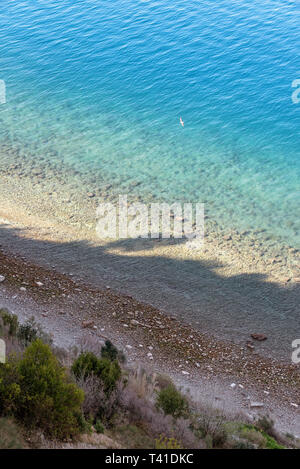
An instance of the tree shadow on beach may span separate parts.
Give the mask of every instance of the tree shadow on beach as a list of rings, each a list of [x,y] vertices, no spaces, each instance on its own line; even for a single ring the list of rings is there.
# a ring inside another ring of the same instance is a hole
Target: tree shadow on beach
[[[300,323],[299,316],[300,294],[299,283],[294,282],[286,286],[271,282],[262,274],[244,274],[225,277],[218,272],[223,264],[214,262],[170,258],[152,254],[153,247],[165,241],[140,239],[115,241],[104,245],[94,245],[85,241],[63,242],[42,241],[30,238],[25,230],[18,230],[7,225],[0,225],[0,242],[2,250],[18,254],[44,267],[57,270],[68,274],[72,273],[75,278],[103,289],[108,285],[120,292],[134,297],[173,315],[205,332],[213,332],[216,336],[233,340],[237,343],[245,343],[249,338],[251,333],[262,333],[268,336],[268,340],[258,346],[272,356],[276,355],[290,361],[292,350],[292,341],[300,337]],[[177,244],[184,241],[177,240],[168,244]]]

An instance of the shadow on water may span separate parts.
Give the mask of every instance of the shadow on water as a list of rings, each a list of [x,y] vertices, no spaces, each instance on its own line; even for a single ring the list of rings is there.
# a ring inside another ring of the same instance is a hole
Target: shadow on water
[[[218,272],[221,264],[201,261],[173,259],[150,254],[159,241],[137,239],[111,242],[103,246],[92,245],[85,241],[63,242],[42,241],[29,238],[27,233],[1,224],[0,229],[0,243],[2,249],[22,255],[47,268],[55,267],[58,271],[73,274],[74,278],[101,287],[108,285],[123,293],[131,295],[138,299],[151,304],[191,324],[202,331],[214,333],[215,336],[232,340],[237,343],[245,344],[251,333],[263,333],[268,336],[268,340],[258,345],[259,349],[271,356],[283,358],[290,361],[292,350],[292,341],[300,337],[300,285],[295,283],[285,287],[268,281],[263,274],[243,274],[223,278]],[[118,254],[111,251],[118,248]]]

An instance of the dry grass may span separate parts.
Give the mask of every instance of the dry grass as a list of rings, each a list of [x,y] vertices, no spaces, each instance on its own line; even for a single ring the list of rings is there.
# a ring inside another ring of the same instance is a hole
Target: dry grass
[[[24,440],[20,427],[16,425],[12,419],[6,418],[0,418],[0,449],[23,449],[27,447]]]
[[[121,362],[122,376],[116,387],[110,394],[105,393],[101,381],[95,376],[77,379],[77,383],[84,392],[85,396],[82,408],[86,420],[90,423],[95,423],[98,419],[105,428],[105,435],[99,435],[92,432],[88,435],[81,436],[79,441],[66,444],[46,440],[42,433],[35,431],[28,436],[29,446],[35,448],[65,448],[69,447],[92,448],[117,448],[121,446],[125,448],[155,448],[156,440],[165,441],[173,439],[183,448],[220,448],[255,447],[262,448],[267,444],[269,435],[282,445],[290,447],[299,447],[299,443],[291,436],[281,436],[274,430],[273,423],[267,417],[256,422],[256,427],[249,425],[244,416],[239,419],[231,417],[223,411],[217,410],[212,406],[199,404],[202,396],[197,396],[193,399],[187,395],[190,411],[185,412],[184,417],[176,418],[165,414],[157,408],[156,404],[158,392],[165,389],[172,384],[172,380],[167,376],[147,372],[141,367],[134,369],[127,367]],[[52,346],[53,351],[64,366],[70,369],[75,358],[82,352],[90,352],[100,358],[103,341],[87,334],[80,341],[77,347],[67,351]],[[24,443],[20,431],[12,420],[0,418],[0,447],[23,447]],[[0,315],[1,334],[5,337],[8,355],[12,353],[23,355],[24,345],[15,334],[10,334],[9,325],[2,324]],[[268,441],[271,445],[275,443]]]

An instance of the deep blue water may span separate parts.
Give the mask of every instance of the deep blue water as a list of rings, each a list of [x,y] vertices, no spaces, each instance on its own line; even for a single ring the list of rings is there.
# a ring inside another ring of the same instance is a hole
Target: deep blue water
[[[0,142],[20,148],[24,159],[63,161],[85,172],[100,169],[108,182],[114,182],[124,194],[132,182],[139,183],[137,190],[142,194],[153,194],[164,199],[205,202],[208,212],[222,227],[240,229],[265,229],[273,238],[294,246],[299,245],[300,155],[300,104],[292,104],[292,81],[300,78],[300,10],[298,1],[217,0],[213,1],[175,0],[168,2],[161,0],[84,0],[80,2],[65,0],[59,2],[45,1],[6,2],[0,6],[0,79],[6,80],[8,104],[0,106]],[[179,123],[180,115],[185,122],[184,130]]]

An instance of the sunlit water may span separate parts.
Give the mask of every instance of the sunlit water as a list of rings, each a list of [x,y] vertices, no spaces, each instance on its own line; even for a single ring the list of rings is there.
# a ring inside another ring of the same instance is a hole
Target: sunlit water
[[[219,0],[215,1],[182,0],[164,1],[103,0],[63,1],[45,1],[3,2],[0,7],[0,79],[5,80],[7,88],[7,103],[0,106],[0,143],[19,149],[23,159],[71,164],[78,171],[94,173],[100,171],[107,183],[113,183],[122,194],[133,189],[142,196],[172,200],[205,202],[209,214],[223,229],[264,230],[278,243],[299,246],[299,205],[300,163],[299,154],[300,106],[292,102],[292,81],[300,77],[300,11],[298,1]],[[186,123],[183,129],[179,122],[180,115]]]

